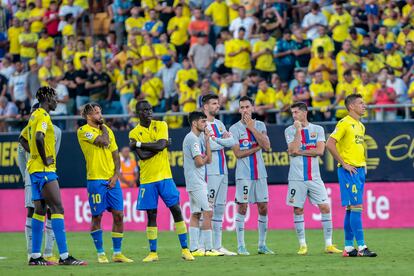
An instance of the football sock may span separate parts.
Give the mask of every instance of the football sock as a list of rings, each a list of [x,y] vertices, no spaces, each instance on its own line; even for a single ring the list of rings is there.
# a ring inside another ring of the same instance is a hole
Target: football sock
[[[103,233],[102,229],[98,229],[98,230],[93,231],[89,234],[91,235],[96,248],[98,254],[104,252],[103,243]]]
[[[211,229],[203,230],[202,228],[201,233],[201,234],[204,244],[206,252],[207,250],[212,250],[212,231]]]
[[[199,246],[200,228],[196,227],[189,226],[190,246],[190,251],[194,251],[198,249],[199,247]]]
[[[50,219],[47,219],[46,221],[45,240],[45,244],[44,255],[47,256],[52,256],[53,252],[53,248],[55,240],[55,238],[54,233],[52,227],[52,223]]]
[[[30,254],[32,253],[32,218],[26,217],[25,232],[26,241],[27,247],[27,253]]]
[[[347,251],[352,250],[351,247],[353,248],[354,242],[354,234],[351,227],[351,211],[347,209],[345,214],[344,221],[344,225],[345,243],[345,247],[348,247]]]
[[[198,247],[200,248],[204,248],[204,243],[201,233],[202,226],[203,224],[203,219],[204,221],[202,214],[199,221],[199,227],[200,231],[199,234]]]
[[[41,253],[42,240],[43,236],[43,232],[45,216],[40,215],[35,213],[32,218],[32,256],[33,258],[37,258],[41,256],[40,251]]]
[[[321,214],[321,219],[323,230],[325,242],[325,246],[331,246],[332,244],[332,228],[333,230],[332,224],[331,213],[326,213],[328,214]]]
[[[294,223],[297,236],[300,246],[305,246],[306,244],[305,232],[304,215],[296,215],[295,213],[294,218]]]
[[[364,235],[362,225],[362,208],[353,208],[355,209],[351,209],[350,216],[350,224],[353,232],[355,236],[356,241],[359,248],[364,247],[365,244],[364,239]]]
[[[238,247],[243,246],[243,247],[245,246],[244,233],[245,217],[246,216],[238,213],[236,215],[236,230],[238,245]]]
[[[175,223],[175,230],[178,236],[180,243],[180,244],[183,249],[188,248],[187,234],[187,230],[186,225],[184,221],[180,221]]]
[[[146,229],[147,239],[148,237],[150,250],[152,252],[156,252],[157,250],[157,231],[158,233],[157,227],[149,227],[149,225]]]
[[[124,233],[113,232],[111,234],[112,237],[113,249],[114,254],[118,254],[121,253],[122,241]]]
[[[60,255],[62,259],[66,259],[61,255],[66,256],[68,252],[67,247],[66,236],[64,222],[64,215],[62,214],[52,214],[51,219],[52,228],[54,233],[59,252]]]
[[[267,232],[268,224],[268,218],[267,214],[266,216],[259,215],[258,218],[258,223],[259,237],[259,241],[258,246],[265,246]]]
[[[225,205],[221,204],[217,204],[214,208],[212,220],[213,241],[213,247],[214,249],[218,249],[222,247],[222,229],[223,217],[225,209]]]

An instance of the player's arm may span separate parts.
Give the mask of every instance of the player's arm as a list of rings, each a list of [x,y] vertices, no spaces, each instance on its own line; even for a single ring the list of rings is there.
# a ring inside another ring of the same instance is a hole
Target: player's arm
[[[120,175],[120,158],[119,153],[117,148],[116,150],[112,151],[112,156],[114,164],[115,169],[114,170],[114,174],[110,179],[108,185],[108,189],[110,189],[114,188],[118,179]]]
[[[253,154],[254,154],[262,148],[259,146],[250,149],[242,150],[241,151],[240,146],[239,144],[235,144],[232,148],[233,151],[236,157],[237,158],[239,159],[247,157]]]
[[[325,143],[321,141],[316,143],[316,148],[305,150],[299,150],[297,154],[297,155],[314,157],[318,156],[322,156],[324,155],[325,147]]]
[[[102,130],[102,134],[96,137],[93,143],[95,145],[101,147],[108,147],[109,143],[110,143],[108,130],[107,129],[105,126],[106,125],[100,125],[100,129]]]
[[[157,153],[165,149],[169,144],[168,140],[162,139],[160,139],[155,142],[147,143],[141,143],[140,148],[144,150],[151,151]]]
[[[135,152],[141,160],[146,160],[155,156],[158,152],[149,151],[147,150],[143,150],[142,148],[138,148],[137,146],[137,142],[136,140],[131,138],[130,140],[130,144],[129,144],[131,151]]]
[[[270,151],[271,150],[271,146],[270,141],[267,135],[266,131],[260,131],[255,128],[255,120],[254,120],[250,117],[246,119],[245,119],[247,127],[252,133],[254,136],[260,147],[266,151]]]
[[[194,161],[197,168],[201,167],[207,164],[210,164],[212,159],[212,155],[210,143],[210,138],[208,135],[204,135],[204,143],[206,148],[206,152],[205,155],[202,155],[199,149],[200,149],[200,144],[199,146],[198,141],[194,143],[195,144],[191,147],[192,153],[194,157]]]
[[[54,163],[53,157],[46,157],[45,146],[44,139],[45,135],[43,132],[39,131],[37,131],[35,135],[35,140],[37,149],[40,156],[44,165],[47,166],[48,166]]]
[[[285,134],[288,144],[288,154],[291,156],[295,156],[299,155],[299,152],[301,148],[301,138],[302,140],[301,133],[301,127],[295,127],[295,132],[292,141],[292,136],[287,133],[289,130],[287,129]]]
[[[21,134],[18,139],[19,141],[19,142],[26,152],[30,153],[30,150],[28,142]]]
[[[331,136],[332,137],[329,137],[327,141],[326,146],[328,149],[328,150],[332,155],[337,162],[346,170],[352,174],[354,174],[357,172],[356,168],[344,162],[344,161],[340,155],[336,147],[337,140]]]

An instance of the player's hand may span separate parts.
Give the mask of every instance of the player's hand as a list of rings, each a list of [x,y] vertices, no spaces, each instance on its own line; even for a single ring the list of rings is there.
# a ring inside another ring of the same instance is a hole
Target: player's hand
[[[232,136],[230,132],[226,131],[225,131],[222,136],[224,139],[230,138]]]
[[[300,122],[298,121],[294,121],[294,126],[296,130],[301,130],[302,128],[302,126]]]
[[[255,125],[255,119],[254,121],[251,117],[251,115],[247,114],[244,115],[244,120],[248,129],[250,130],[254,129]]]
[[[204,129],[204,136],[206,144],[208,141],[209,143],[209,139],[214,137],[207,127]]]
[[[53,164],[54,164],[54,158],[51,156],[50,156],[46,158],[46,163],[43,165],[48,166],[49,166]]]
[[[349,164],[345,163],[344,163],[342,167],[352,175],[355,174],[357,174],[357,169],[353,166]]]
[[[118,179],[118,175],[114,175],[114,176],[110,178],[108,184],[107,189],[111,189],[115,187],[117,179]]]

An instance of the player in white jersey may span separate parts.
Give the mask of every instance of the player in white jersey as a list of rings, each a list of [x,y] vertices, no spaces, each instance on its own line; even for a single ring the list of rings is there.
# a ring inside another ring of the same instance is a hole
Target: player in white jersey
[[[189,114],[189,123],[191,127],[191,131],[186,136],[183,141],[184,166],[184,170],[186,189],[189,194],[190,202],[190,208],[191,214],[189,231],[190,241],[190,250],[195,257],[202,256],[222,256],[223,254],[213,249],[211,220],[212,218],[212,209],[208,199],[206,176],[206,165],[211,162],[212,155],[210,145],[210,136],[206,126],[206,116],[203,112],[194,111]],[[203,214],[203,223],[201,228],[202,244],[198,244],[200,229],[199,227],[201,214]],[[205,248],[205,251],[199,250],[201,247]]]
[[[308,250],[305,237],[304,216],[304,205],[307,197],[310,202],[318,206],[320,210],[325,242],[325,253],[342,253],[332,243],[332,223],[330,206],[326,189],[324,183],[321,178],[320,174],[318,157],[323,156],[325,148],[325,135],[323,127],[308,122],[307,117],[307,107],[305,103],[301,102],[297,102],[292,105],[290,109],[294,120],[294,124],[285,129],[285,136],[288,147],[288,152],[290,156],[290,166],[288,180],[289,180],[286,204],[293,207],[295,229],[300,246],[298,254],[303,255],[307,254]]]
[[[219,120],[215,118],[219,111],[220,110],[219,99],[218,95],[212,94],[207,94],[202,99],[202,108],[204,113],[207,117],[207,128],[212,138],[210,143],[212,154],[212,158],[211,163],[207,164],[207,184],[209,200],[213,207],[212,227],[213,235],[213,248],[225,255],[237,255],[237,254],[228,250],[222,246],[222,226],[224,213],[227,199],[228,183],[228,172],[225,153],[225,148],[231,148],[234,144],[234,140],[230,132],[227,131],[225,125]]]
[[[29,173],[27,169],[27,162],[29,159],[29,153],[30,151],[27,138],[28,133],[26,128],[24,128],[19,136],[18,157],[17,161],[19,169],[24,181],[25,195],[25,207],[27,210],[27,214],[25,228],[25,232],[27,247],[28,258],[30,259],[30,256],[32,252],[32,218],[34,211],[34,204],[32,200],[32,186]],[[55,240],[55,237],[52,229],[50,216],[51,216],[49,208],[47,214],[48,218],[47,218],[45,234],[45,245],[44,252],[43,256],[46,261],[53,263],[57,263],[58,259],[53,255],[53,248]],[[57,126],[53,125],[54,129],[55,136],[56,142],[55,147],[56,153],[57,155],[60,147],[61,137],[61,130]],[[35,111],[39,107],[39,103],[35,103],[31,108],[31,112]]]
[[[257,204],[259,214],[258,219],[259,238],[258,249],[258,254],[275,254],[266,245],[266,236],[268,224],[268,211],[267,207],[268,197],[267,174],[262,155],[262,150],[270,151],[271,147],[269,138],[268,138],[265,123],[252,119],[252,115],[254,107],[252,99],[246,96],[240,98],[239,103],[239,112],[241,115],[241,120],[230,127],[230,131],[235,141],[235,143],[232,149],[237,159],[236,170],[236,202],[238,207],[236,217],[236,229],[238,244],[238,255],[250,255],[246,248],[244,238],[244,230],[245,218],[248,206],[248,203]]]

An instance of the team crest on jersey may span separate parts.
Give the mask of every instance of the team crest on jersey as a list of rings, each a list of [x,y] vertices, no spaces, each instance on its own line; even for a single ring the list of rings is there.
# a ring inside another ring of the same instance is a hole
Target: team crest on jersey
[[[197,144],[194,144],[193,149],[194,147],[194,151],[199,152],[200,152],[200,148],[199,144],[195,143]]]
[[[47,123],[46,122],[42,122],[41,127],[42,125],[42,129],[46,131],[47,129]]]
[[[310,138],[314,139],[315,138],[317,137],[317,133],[314,132],[310,134]]]
[[[89,132],[86,132],[85,135],[86,138],[90,140],[93,138],[93,133]]]
[[[248,147],[250,143],[249,142],[248,140],[243,140],[242,143],[243,148],[244,147]]]

